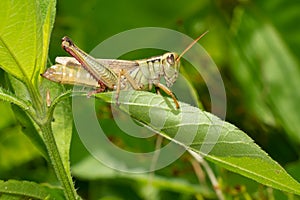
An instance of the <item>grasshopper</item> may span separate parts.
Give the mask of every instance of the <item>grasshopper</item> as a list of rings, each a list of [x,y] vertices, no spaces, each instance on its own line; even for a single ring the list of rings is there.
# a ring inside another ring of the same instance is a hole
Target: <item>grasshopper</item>
[[[97,88],[92,93],[102,92],[106,90],[116,90],[116,101],[118,97],[120,90],[128,90],[132,89],[137,90],[151,90],[154,85],[156,91],[162,90],[173,99],[177,109],[179,108],[179,104],[173,92],[169,89],[177,79],[180,65],[180,59],[183,55],[188,50],[201,38],[207,33],[207,31],[196,39],[179,55],[173,52],[169,52],[159,56],[155,56],[147,59],[135,60],[131,61],[114,59],[96,59],[89,55],[79,48],[67,37],[62,37],[62,48],[73,57],[56,57],[56,64],[47,69],[42,75],[45,78],[51,81],[63,84],[82,85]],[[166,86],[159,82],[161,78],[165,78]]]

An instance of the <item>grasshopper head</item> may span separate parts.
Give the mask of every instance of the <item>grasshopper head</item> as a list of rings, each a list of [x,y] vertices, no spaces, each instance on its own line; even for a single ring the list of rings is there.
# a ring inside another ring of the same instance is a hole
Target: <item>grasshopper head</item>
[[[180,55],[171,52],[169,53],[165,53],[162,57],[162,61],[163,75],[166,81],[167,86],[170,87],[176,80],[178,76],[178,73],[180,65],[180,58],[195,44],[206,34],[209,32],[207,31],[202,34],[186,47]]]
[[[163,76],[164,76],[166,83],[168,87],[172,86],[172,85],[176,80],[177,79],[180,65],[180,61],[178,59],[179,55],[175,53],[171,52],[163,54],[162,59]]]

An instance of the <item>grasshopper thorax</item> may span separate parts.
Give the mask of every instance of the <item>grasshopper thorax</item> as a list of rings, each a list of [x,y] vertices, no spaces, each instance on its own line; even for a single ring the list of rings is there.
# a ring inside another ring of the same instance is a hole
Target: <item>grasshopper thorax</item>
[[[180,65],[180,61],[177,59],[179,56],[178,54],[171,52],[169,52],[162,55],[162,65],[163,75],[165,80],[168,87],[172,86],[173,84],[176,80],[177,79]]]

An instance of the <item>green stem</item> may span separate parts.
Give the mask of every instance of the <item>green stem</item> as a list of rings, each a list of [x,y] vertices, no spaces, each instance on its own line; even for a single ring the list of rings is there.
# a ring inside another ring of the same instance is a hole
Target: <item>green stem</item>
[[[62,184],[65,196],[69,200],[75,200],[79,198],[77,194],[70,174],[65,168],[54,137],[51,125],[52,115],[53,117],[53,110],[51,113],[47,113],[41,96],[39,92],[31,85],[28,88],[32,101],[33,107],[36,112],[29,112],[30,110],[27,111],[35,121],[38,125],[41,130],[43,137],[51,163],[54,169],[56,175],[61,184]]]
[[[32,101],[32,104],[36,111],[37,116],[38,118],[42,118],[43,117],[43,113],[45,113],[45,110],[43,104],[42,98],[38,90],[35,87],[34,88],[32,84],[27,84],[27,88]]]
[[[46,123],[40,125],[41,130],[43,134],[44,139],[52,165],[54,169],[56,175],[60,182],[63,186],[65,195],[68,200],[74,200],[78,197],[71,177],[64,167],[63,162],[60,156],[59,152],[52,130],[51,125],[51,121],[47,121]]]

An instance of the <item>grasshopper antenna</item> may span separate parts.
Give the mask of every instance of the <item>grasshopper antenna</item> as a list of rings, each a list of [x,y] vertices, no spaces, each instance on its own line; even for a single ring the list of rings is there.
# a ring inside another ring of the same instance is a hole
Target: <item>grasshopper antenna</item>
[[[199,38],[197,38],[189,45],[188,46],[179,56],[176,60],[177,61],[179,61],[184,54],[196,43],[204,36],[209,32],[208,30],[206,31],[199,36],[197,37]]]

